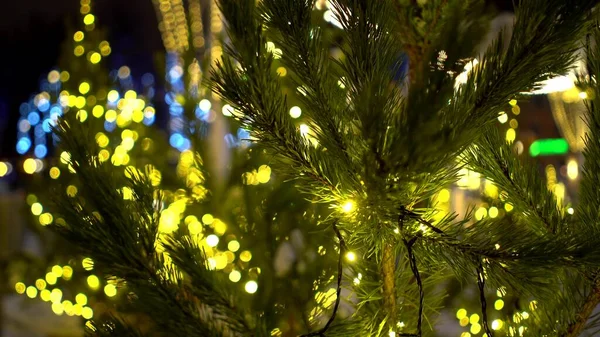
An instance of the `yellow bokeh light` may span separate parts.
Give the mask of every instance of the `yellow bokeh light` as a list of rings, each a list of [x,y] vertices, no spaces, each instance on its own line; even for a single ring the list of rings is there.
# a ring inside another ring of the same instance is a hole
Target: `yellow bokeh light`
[[[51,271],[57,278],[62,276],[63,274],[63,269],[60,265],[56,265],[52,267]]]
[[[77,31],[74,35],[73,39],[74,39],[75,42],[79,42],[82,41],[84,37],[84,33],[81,31]]]
[[[196,235],[200,234],[203,230],[203,228],[202,224],[198,221],[195,221],[188,224],[188,231],[189,231],[191,235]]]
[[[89,92],[90,88],[90,84],[86,82],[82,82],[79,86],[79,91],[81,94],[85,94]]]
[[[481,325],[477,323],[474,324],[473,323],[470,329],[470,332],[473,334],[478,334],[481,330]]]
[[[516,132],[513,128],[509,128],[506,132],[506,141],[510,143],[512,143],[516,138]]]
[[[4,162],[0,162],[0,177],[2,177],[8,174],[9,169],[8,164],[7,164]]]
[[[271,172],[271,168],[267,165],[261,165],[258,170],[257,174],[256,175],[257,181],[260,183],[267,183],[270,179]]]
[[[61,316],[64,312],[64,309],[61,303],[54,302],[51,307],[53,312],[57,315]]]
[[[343,212],[348,213],[352,212],[355,210],[356,206],[355,202],[350,200],[351,201],[346,201],[341,207]]]
[[[111,284],[107,284],[104,288],[104,292],[108,297],[112,297],[116,296],[117,292],[117,289],[115,285]]]
[[[179,214],[170,209],[166,209],[161,212],[159,223],[159,227],[158,230],[163,233],[171,233],[178,229],[179,221]]]
[[[287,69],[284,67],[278,67],[276,71],[279,76],[284,77],[287,75]]]
[[[88,307],[85,307],[82,309],[81,316],[84,318],[89,320],[90,319],[93,317],[93,312],[92,308]]]
[[[47,284],[44,279],[37,279],[35,283],[36,288],[40,290],[44,290],[46,288]]]
[[[214,217],[210,214],[204,214],[202,217],[202,222],[207,225],[209,225],[213,223],[214,219]]]
[[[90,288],[94,290],[96,290],[98,289],[100,285],[100,281],[98,277],[94,275],[89,275],[87,278],[87,283]]]
[[[124,95],[124,98],[127,99],[133,100],[137,98],[137,92],[136,92],[132,90],[128,90]]]
[[[514,206],[512,204],[508,203],[507,202],[504,206],[504,207],[507,212],[511,212],[514,208]]]
[[[62,71],[60,74],[60,78],[61,82],[65,82],[69,80],[70,79],[70,75],[69,72],[65,71]]]
[[[477,211],[475,212],[475,216],[476,220],[481,220],[487,216],[488,214],[487,209],[484,207],[479,207]]]
[[[40,215],[39,218],[40,225],[45,226],[49,225],[53,222],[53,218],[52,214],[48,213],[44,213]]]
[[[95,19],[94,15],[92,14],[89,14],[85,15],[83,20],[84,24],[88,25],[92,25],[94,23]]]
[[[31,205],[31,211],[33,215],[39,216],[43,211],[43,206],[39,203],[37,202]]]
[[[94,262],[91,258],[87,257],[82,260],[82,266],[85,270],[89,271],[93,270],[94,266]]]
[[[102,106],[98,105],[97,105],[92,109],[92,113],[94,117],[99,118],[104,114],[104,108]]]
[[[68,266],[63,266],[63,279],[68,280],[72,277],[73,273],[73,271],[72,267],[67,265]]]
[[[23,282],[17,282],[15,285],[15,289],[18,294],[22,294],[25,293],[27,287],[26,286]]]
[[[60,303],[61,300],[63,295],[62,291],[60,289],[54,288],[56,289],[52,289],[50,296],[50,300],[54,303]]]
[[[38,292],[37,288],[33,287],[34,286],[29,286],[28,288],[27,286],[26,293],[27,297],[31,298],[35,298],[37,296]]]
[[[492,321],[491,328],[494,330],[498,330],[502,329],[503,325],[504,325],[503,321],[499,319],[494,319],[496,320]]]
[[[457,319],[459,319],[459,320],[467,316],[467,310],[463,308],[462,308],[458,310],[456,314]]]
[[[90,61],[92,64],[96,64],[100,62],[102,58],[100,53],[96,52],[93,52],[90,56]]]
[[[437,201],[443,203],[447,203],[450,199],[450,191],[447,189],[443,189],[438,193],[437,197]]]
[[[573,180],[577,179],[578,175],[578,164],[576,160],[572,159],[570,159],[567,164],[567,175],[569,179]]]
[[[34,174],[37,168],[37,165],[34,159],[30,158],[29,158],[24,161],[23,166],[24,172],[28,174]]]
[[[512,107],[511,110],[514,115],[519,115],[520,113],[520,107],[517,105],[516,105]]]
[[[74,55],[76,56],[80,56],[84,54],[85,50],[83,46],[79,45],[74,48]]]
[[[66,300],[62,302],[63,308],[65,312],[67,315],[72,316],[73,314],[72,309],[73,311],[73,304],[71,301],[67,300]]]
[[[299,118],[301,116],[302,112],[301,108],[297,106],[293,106],[290,110],[289,113],[292,118]]]
[[[469,319],[469,322],[472,324],[474,324],[478,323],[480,318],[478,314],[472,314]]]
[[[238,251],[240,247],[240,243],[238,241],[234,240],[228,243],[228,249],[233,252],[234,252]]]
[[[86,295],[82,293],[80,293],[76,295],[75,299],[77,304],[79,304],[83,306],[86,305],[88,300]]]
[[[518,128],[518,121],[516,119],[512,119],[509,124],[510,127],[514,129]]]
[[[222,221],[218,219],[215,219],[212,225],[214,229],[215,234],[219,235],[223,235],[226,231],[227,229],[227,225]]]
[[[105,120],[109,122],[115,122],[117,118],[117,114],[116,111],[111,109],[112,110],[107,110],[105,114]]]
[[[494,308],[497,310],[501,310],[504,306],[504,301],[501,299],[497,299],[499,300],[496,300],[494,304]]]
[[[87,120],[88,115],[86,110],[79,110],[78,112],[77,110],[76,116],[79,121],[83,123],[86,119]]]
[[[107,95],[108,102],[109,101],[115,103],[119,98],[119,93],[115,90],[111,90]]]
[[[77,187],[73,185],[69,185],[66,190],[66,194],[71,197],[75,197],[77,195],[78,191]]]
[[[45,278],[46,282],[50,285],[52,285],[56,284],[57,280],[57,276],[52,273],[53,272],[48,272],[45,276]]]
[[[356,260],[356,254],[353,252],[347,252],[345,256],[348,261],[352,262]]]
[[[219,242],[219,238],[216,235],[212,234],[208,236],[207,235],[206,241],[207,245],[211,247],[213,247],[217,246]]]
[[[465,317],[461,318],[459,322],[460,326],[464,326],[463,327],[468,325],[469,323],[469,319],[468,317]]]
[[[45,302],[46,302],[50,301],[51,297],[51,292],[47,289],[45,289],[40,292],[40,298]]]
[[[491,218],[496,218],[498,216],[499,212],[498,208],[494,207],[490,207],[489,211],[488,209],[488,214],[490,217]]]
[[[76,99],[75,106],[80,109],[83,108],[86,104],[86,98],[82,96],[77,96]]]
[[[500,112],[498,117],[498,121],[503,124],[507,122],[508,120],[508,115],[504,112]]]
[[[246,291],[247,292],[251,294],[255,293],[258,289],[258,284],[254,281],[248,281],[245,285],[245,287],[244,287]]]
[[[96,141],[99,146],[103,148],[107,146],[109,146],[108,145],[110,141],[109,139],[104,133],[100,132],[97,134],[96,135]]]
[[[252,255],[250,251],[244,251],[240,253],[240,260],[244,262],[249,262],[251,260],[252,256]]]
[[[59,178],[60,174],[61,173],[59,168],[57,167],[53,167],[49,169],[49,174],[52,179],[56,179]]]
[[[240,272],[236,270],[234,270],[229,273],[229,280],[235,283],[236,282],[240,281],[241,277],[242,276]]]

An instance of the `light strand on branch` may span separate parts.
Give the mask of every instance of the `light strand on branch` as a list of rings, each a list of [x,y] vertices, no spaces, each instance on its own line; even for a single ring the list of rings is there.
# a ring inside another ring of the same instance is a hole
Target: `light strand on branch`
[[[300,337],[322,336],[324,337],[326,332],[329,328],[335,319],[339,306],[341,299],[341,287],[343,276],[343,259],[345,252],[347,249],[345,242],[341,233],[338,228],[335,222],[332,227],[338,239],[339,243],[339,247],[338,270],[336,292],[336,298],[331,316],[327,322],[324,327],[317,331],[306,334],[299,336]]]
[[[482,320],[482,325],[485,333],[488,337],[492,337],[493,335],[491,331],[488,323],[487,310],[487,303],[485,295],[485,278],[482,261],[480,259],[477,270],[477,282],[479,290],[479,295],[481,304]]]

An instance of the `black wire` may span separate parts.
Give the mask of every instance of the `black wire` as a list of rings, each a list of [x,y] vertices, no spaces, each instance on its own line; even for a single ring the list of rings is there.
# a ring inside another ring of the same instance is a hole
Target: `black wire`
[[[418,237],[415,236],[409,240],[403,239],[403,241],[407,249],[407,253],[409,258],[409,262],[411,270],[416,280],[419,293],[419,306],[418,311],[417,332],[416,334],[402,333],[398,336],[413,337],[422,337],[422,326],[424,302],[424,291],[422,281],[419,270],[417,264],[416,257],[412,248]],[[401,232],[403,231],[404,221],[407,215],[411,218],[415,220],[416,213],[411,212],[407,210],[403,207],[401,207],[401,212],[398,219],[398,225]],[[438,229],[433,226],[430,226],[436,229]]]
[[[477,272],[477,282],[479,289],[479,295],[481,303],[482,319],[482,325],[485,333],[488,337],[492,337],[493,335],[490,329],[488,324],[487,309],[487,303],[485,295],[485,278],[484,273],[483,266],[481,261],[479,261]]]
[[[412,248],[417,238],[413,238],[411,241],[403,240],[406,247],[409,259],[410,266],[413,274],[416,280],[419,292],[419,307],[418,311],[417,332],[416,336],[420,337],[422,334],[423,306],[424,308],[424,293],[423,286],[415,255]]]
[[[325,336],[325,333],[336,318],[336,314],[341,300],[341,287],[343,276],[343,257],[346,250],[346,245],[344,240],[335,222],[333,225],[333,229],[339,241],[339,249],[338,270],[337,281],[336,298],[335,302],[331,316],[324,327],[320,330],[299,336],[300,337]]]

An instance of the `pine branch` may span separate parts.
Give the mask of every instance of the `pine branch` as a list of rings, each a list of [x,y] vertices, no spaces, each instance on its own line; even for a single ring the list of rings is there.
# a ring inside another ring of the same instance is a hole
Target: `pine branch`
[[[339,253],[338,262],[337,279],[336,294],[336,298],[331,315],[324,327],[317,331],[306,334],[301,335],[300,337],[325,336],[325,334],[333,323],[336,317],[339,304],[340,306],[343,275],[343,260],[345,253],[346,249],[346,244],[343,237],[338,228],[334,222],[333,229],[338,239],[339,243]]]
[[[68,114],[53,132],[60,138],[62,148],[70,153],[70,165],[76,173],[82,186],[77,197],[71,197],[63,193],[57,192],[55,202],[58,211],[57,215],[64,219],[63,223],[53,225],[52,229],[70,241],[76,243],[86,255],[94,258],[94,268],[108,276],[113,276],[126,281],[128,286],[137,296],[137,300],[133,303],[138,309],[151,317],[160,331],[189,336],[221,336],[208,320],[202,320],[195,302],[186,300],[185,291],[178,282],[174,271],[164,269],[164,261],[155,250],[158,222],[158,208],[160,195],[156,193],[146,175],[133,171],[128,171],[129,179],[118,175],[105,164],[100,163],[95,154],[97,150],[89,129],[74,119],[74,114]],[[120,188],[128,183],[133,192],[133,201],[125,202]]]
[[[481,174],[491,180],[501,189],[507,191],[507,199],[530,223],[539,225],[542,229],[554,234],[563,229],[561,225],[565,222],[561,211],[552,192],[548,190],[544,181],[540,178],[536,165],[526,159],[520,160],[515,155],[512,145],[507,143],[495,128],[487,128],[482,137],[477,141],[476,145],[467,150],[462,157],[462,161],[471,169]]]
[[[561,337],[575,337],[580,336],[583,331],[585,330],[587,322],[594,310],[600,303],[600,278],[597,278],[596,282],[594,283],[587,296],[582,303],[574,320],[570,322],[567,328],[565,333],[561,334]]]
[[[115,336],[122,337],[144,337],[148,336],[131,327],[123,320],[117,317],[113,316],[108,316],[99,322],[91,321],[86,324],[85,337],[111,337]]]

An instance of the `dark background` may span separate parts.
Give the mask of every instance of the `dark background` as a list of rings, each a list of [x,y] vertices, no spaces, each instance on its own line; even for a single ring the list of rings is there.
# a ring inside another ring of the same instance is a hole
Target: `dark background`
[[[39,90],[39,80],[47,74],[57,63],[61,50],[61,45],[66,39],[66,26],[78,27],[77,21],[80,17],[79,10],[79,0],[0,0],[0,160],[13,158],[17,155],[14,147],[19,105]],[[131,67],[134,74],[140,75],[146,72],[154,72],[154,63],[155,55],[163,51],[161,38],[157,28],[157,20],[151,0],[93,0],[92,5],[92,12],[96,17],[96,27],[107,29],[107,39],[110,43],[113,51],[109,59],[109,68],[114,69],[126,64]],[[512,0],[488,0],[487,2],[501,10],[512,10]]]

